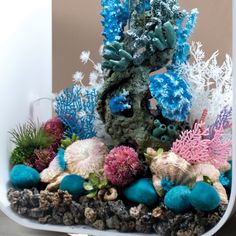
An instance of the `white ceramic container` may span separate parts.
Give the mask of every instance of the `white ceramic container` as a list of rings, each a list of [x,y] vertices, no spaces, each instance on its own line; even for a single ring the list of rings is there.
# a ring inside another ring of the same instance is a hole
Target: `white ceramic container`
[[[7,199],[7,193],[9,185],[9,155],[11,148],[8,131],[16,125],[25,121],[37,114],[40,120],[44,121],[51,117],[51,108],[50,103],[46,100],[38,100],[39,98],[50,97],[52,89],[52,5],[51,0],[0,0],[0,202],[0,209],[10,218],[14,221],[26,227],[35,229],[71,233],[80,233],[99,236],[112,235],[116,236],[141,235],[144,234],[132,234],[120,233],[113,231],[98,231],[85,226],[77,226],[69,227],[63,226],[41,225],[34,221],[26,219],[16,214],[11,210],[10,205]],[[227,211],[219,223],[204,235],[212,235],[220,229],[234,212],[236,203],[236,166],[235,139],[233,149],[233,185],[230,200]],[[234,42],[236,42],[236,15],[234,13]],[[236,137],[236,130],[235,125],[233,125],[233,137]],[[236,56],[236,43],[234,45],[234,60]],[[233,123],[236,124],[235,117],[235,109],[233,109],[234,117]],[[234,0],[234,12],[236,12],[236,4]],[[234,97],[234,108],[236,107],[236,100]],[[234,78],[236,78],[236,74],[234,69]]]

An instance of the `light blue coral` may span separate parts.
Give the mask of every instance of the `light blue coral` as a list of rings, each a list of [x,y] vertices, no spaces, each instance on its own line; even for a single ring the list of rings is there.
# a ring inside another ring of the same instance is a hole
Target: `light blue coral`
[[[167,72],[162,74],[158,74],[150,77],[150,90],[153,97],[157,100],[158,106],[161,111],[163,116],[168,119],[181,122],[185,121],[190,111],[192,104],[191,102],[192,96],[190,88],[186,81],[182,78],[181,73],[178,69],[178,65],[185,63],[189,60],[189,56],[190,46],[188,41],[195,27],[197,19],[198,13],[197,9],[193,9],[190,15],[186,12],[184,12],[182,17],[176,20],[177,27],[176,51],[172,60],[172,64],[168,68]],[[186,22],[186,24],[183,23]]]
[[[149,86],[152,97],[156,99],[158,108],[161,110],[162,115],[166,118],[170,120],[182,122],[185,121],[188,115],[191,108],[191,101],[192,97],[189,85],[177,74],[171,71],[169,71],[163,74],[158,74],[150,77],[150,84]]]
[[[71,138],[74,133],[82,139],[92,138],[92,137],[96,136],[96,133],[94,125],[95,117],[95,109],[97,98],[97,91],[94,89],[87,89],[83,88],[83,90],[77,86],[73,85],[72,88],[67,88],[62,91],[56,98],[55,103],[55,111],[58,116],[61,120],[65,126],[66,130],[66,135]]]
[[[131,109],[131,105],[129,104],[129,100],[128,98],[129,92],[125,90],[117,96],[114,97],[110,99],[109,104],[111,110],[113,114],[124,112],[126,110]]]
[[[194,30],[195,27],[197,22],[197,18],[199,13],[197,9],[193,9],[190,14],[188,12],[184,11],[183,16],[179,19],[176,20],[177,30],[177,42],[176,51],[174,55],[172,60],[172,64],[170,68],[180,64],[185,63],[189,60],[189,54],[190,50],[189,39]]]
[[[126,25],[129,17],[129,5],[128,0],[125,0],[122,4],[120,0],[101,0],[101,4],[103,8],[101,14],[104,18],[102,21],[102,25],[104,26],[104,30],[103,35],[105,37],[104,42],[105,44],[120,40],[123,33],[124,26]]]

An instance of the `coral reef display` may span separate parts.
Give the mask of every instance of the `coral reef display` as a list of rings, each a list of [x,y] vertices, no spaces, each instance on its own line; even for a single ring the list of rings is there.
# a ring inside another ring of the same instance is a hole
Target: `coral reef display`
[[[104,43],[101,49],[102,63],[95,63],[90,56],[90,51],[83,51],[80,56],[82,64],[92,63],[93,68],[88,81],[84,81],[85,75],[79,70],[73,76],[73,84],[57,94],[54,101],[54,109],[56,116],[42,124],[29,121],[10,132],[12,141],[14,145],[10,154],[10,188],[8,192],[8,198],[11,208],[18,214],[37,221],[42,224],[49,224],[69,226],[76,225],[87,225],[98,230],[114,230],[125,232],[162,235],[167,236],[202,235],[216,225],[224,214],[228,205],[232,181],[232,71],[232,62],[228,54],[222,66],[217,66],[217,52],[207,61],[200,42],[190,44],[190,38],[197,22],[198,10],[194,9],[190,12],[182,10],[177,0],[101,0]]]

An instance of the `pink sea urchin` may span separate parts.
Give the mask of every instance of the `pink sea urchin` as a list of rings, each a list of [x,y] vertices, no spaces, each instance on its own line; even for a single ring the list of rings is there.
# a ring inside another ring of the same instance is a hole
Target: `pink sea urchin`
[[[113,185],[118,186],[125,186],[131,183],[135,180],[135,176],[136,176],[142,171],[142,167],[141,163],[138,158],[138,154],[136,153],[134,149],[126,146],[120,146],[111,150],[109,154],[107,156],[105,160],[104,171],[107,178]]]

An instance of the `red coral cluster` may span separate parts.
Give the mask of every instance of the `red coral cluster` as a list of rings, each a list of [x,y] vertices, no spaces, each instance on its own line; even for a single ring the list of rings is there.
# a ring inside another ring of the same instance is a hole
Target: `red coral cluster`
[[[27,164],[29,166],[36,169],[36,170],[40,172],[42,171],[49,166],[50,162],[55,158],[56,154],[51,146],[47,148],[43,149],[36,149],[35,148],[34,153],[28,161]]]
[[[64,131],[64,126],[63,124],[58,117],[56,117],[49,120],[44,124],[43,128],[45,133],[49,135],[49,136],[53,138],[53,145],[52,145],[55,151],[56,151],[59,146],[60,146],[60,142],[63,137]]]
[[[132,148],[125,146],[120,146],[111,150],[105,160],[104,170],[107,178],[113,185],[118,186],[125,186],[133,182],[139,173],[143,170],[142,165],[139,159],[138,160],[138,155],[133,148]]]

